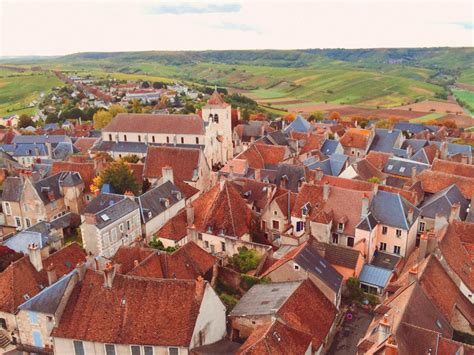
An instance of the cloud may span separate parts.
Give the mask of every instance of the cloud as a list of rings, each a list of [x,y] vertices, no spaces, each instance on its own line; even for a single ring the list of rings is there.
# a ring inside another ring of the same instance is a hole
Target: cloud
[[[467,30],[473,30],[474,28],[474,22],[471,22],[468,21],[464,22],[455,22],[451,24],[453,24],[461,27]]]
[[[217,29],[228,30],[238,31],[247,32],[253,32],[260,33],[260,30],[255,26],[240,23],[228,22],[223,22],[213,27]]]
[[[237,3],[210,4],[208,3],[186,3],[174,4],[168,3],[170,4],[163,4],[151,6],[147,7],[147,13],[152,14],[160,15],[167,14],[177,15],[190,14],[200,14],[223,13],[235,13],[241,11],[241,5]]]

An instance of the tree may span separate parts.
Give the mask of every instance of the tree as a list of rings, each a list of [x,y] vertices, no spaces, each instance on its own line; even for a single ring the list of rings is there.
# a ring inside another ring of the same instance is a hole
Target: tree
[[[120,159],[122,160],[122,161],[130,163],[138,163],[139,161],[139,157],[135,154],[131,154],[133,155],[127,155]]]
[[[123,106],[116,104],[113,105],[112,104],[108,110],[110,114],[114,117],[119,113],[125,113],[127,112],[125,108]]]
[[[344,291],[343,296],[346,302],[349,303],[361,303],[364,297],[364,293],[362,289],[360,287],[360,283],[358,279],[352,277],[347,280],[346,287]]]
[[[331,120],[337,120],[337,121],[341,119],[341,117],[340,113],[336,111],[332,111],[329,116]]]
[[[55,123],[59,122],[59,118],[57,114],[55,113],[49,113],[47,116],[46,121],[44,122],[49,123]]]
[[[184,107],[183,112],[184,113],[186,114],[191,113],[195,113],[196,111],[196,110],[192,102],[187,102]]]
[[[254,249],[249,249],[245,247],[238,248],[238,253],[233,255],[230,259],[230,263],[240,271],[240,272],[245,273],[251,270],[256,269],[260,262],[261,258],[258,254]]]
[[[294,121],[296,117],[296,114],[294,113],[289,113],[287,114],[283,117],[284,120],[289,123]]]
[[[153,85],[152,85],[154,89],[160,89],[164,88],[165,84],[161,82],[153,82]]]
[[[457,125],[455,121],[454,120],[446,119],[441,122],[443,126],[444,126],[448,128],[456,129],[457,127]]]
[[[308,121],[310,122],[315,121],[320,121],[324,119],[324,115],[322,111],[315,111],[308,117]]]
[[[142,113],[142,108],[139,100],[135,99],[134,98],[131,102],[132,107],[131,111],[133,112],[131,113]]]
[[[174,247],[167,247],[165,248],[163,243],[162,242],[157,236],[153,236],[149,243],[149,247],[170,253],[174,252],[175,251],[179,248],[178,246]]]
[[[113,117],[111,113],[105,110],[99,110],[94,114],[93,118],[94,128],[97,129],[101,129],[105,127],[112,119]]]
[[[19,129],[28,127],[29,126],[35,126],[35,124],[31,117],[25,114],[23,114],[19,117],[18,121],[17,126]]]
[[[76,107],[73,108],[62,112],[60,117],[62,120],[69,119],[77,119],[81,118],[81,120],[84,116],[84,112],[80,109]]]
[[[150,85],[148,81],[144,81],[143,83],[142,81],[141,87],[144,88],[149,88],[150,86]]]
[[[251,114],[249,118],[250,121],[266,121],[267,117],[265,113],[259,112],[257,113]]]
[[[110,164],[108,168],[101,174],[101,179],[103,184],[109,184],[115,193],[122,194],[128,191],[133,192],[136,196],[139,192],[139,185],[136,180],[132,172],[127,163],[123,161],[118,161]]]
[[[367,180],[369,183],[380,184],[380,179],[378,177],[374,176],[372,177]]]

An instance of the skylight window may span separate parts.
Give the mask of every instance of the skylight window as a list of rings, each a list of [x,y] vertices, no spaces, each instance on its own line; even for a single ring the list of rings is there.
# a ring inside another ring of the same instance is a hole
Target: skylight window
[[[103,221],[105,221],[105,222],[110,220],[110,218],[107,214],[103,214],[100,216]]]
[[[399,171],[402,173],[405,171],[405,167],[400,167]]]
[[[387,169],[390,170],[394,169],[393,168],[393,165],[388,165]]]

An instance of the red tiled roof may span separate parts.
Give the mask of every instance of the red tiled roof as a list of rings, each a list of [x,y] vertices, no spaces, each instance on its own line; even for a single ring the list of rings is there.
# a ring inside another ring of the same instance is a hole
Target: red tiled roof
[[[104,277],[99,273],[87,269],[83,281],[76,285],[70,297],[60,321],[52,333],[54,337],[74,339],[94,342],[120,344],[139,344],[169,346],[189,346],[200,308],[205,287],[200,281],[162,280],[133,277],[116,274],[111,288],[103,287]]]
[[[336,314],[336,310],[334,306],[322,292],[309,280],[305,280],[279,310],[277,314],[287,325],[301,332],[307,333],[311,334],[313,349],[319,349],[330,330],[335,319]]]
[[[137,114],[119,113],[107,126],[103,128],[103,132],[128,132],[145,133],[178,134],[182,134],[201,135],[205,133],[204,130],[203,120],[197,115],[187,115],[169,114],[165,115],[159,114]]]
[[[229,104],[225,102],[222,96],[216,91],[214,91],[212,95],[210,97],[207,103],[208,106],[214,106],[225,107],[229,106]]]
[[[312,338],[310,334],[297,330],[276,320],[272,323],[259,327],[253,331],[249,337],[236,353],[239,354],[243,354],[254,355],[267,354],[271,355],[276,354],[285,354],[290,352],[293,354],[305,354],[311,343]]]
[[[88,151],[93,145],[97,140],[97,138],[82,137],[78,139],[77,139],[75,143],[74,142],[74,147],[78,149],[80,152],[87,153]]]
[[[45,268],[50,266],[52,264],[54,265],[56,272],[58,278],[72,271],[76,266],[80,262],[86,261],[86,254],[82,247],[76,242],[74,242],[51,254],[43,260],[43,264]]]
[[[183,210],[177,214],[166,223],[161,229],[156,232],[156,236],[159,238],[169,239],[172,240],[179,241],[184,238],[187,234],[187,223],[186,214],[185,210]]]
[[[469,178],[474,178],[474,165],[459,163],[445,160],[435,159],[432,165],[432,170],[454,175],[463,176]],[[432,146],[437,146],[433,144]]]
[[[240,154],[235,158],[247,160],[249,167],[260,169],[264,168],[265,164],[275,165],[284,161],[288,156],[288,148],[284,146],[273,145],[269,145],[256,143],[249,146],[249,148]]]
[[[16,310],[17,307],[27,300],[23,297],[26,295],[32,297],[41,291],[40,285],[47,286],[48,282],[45,272],[38,272],[30,262],[27,256],[25,256],[9,265],[4,271],[0,273],[0,311],[13,314]]]
[[[276,191],[274,200],[284,215],[288,218],[292,211],[296,200],[297,194],[288,190],[278,188],[277,193]]]
[[[252,221],[252,213],[245,201],[233,185],[225,180],[221,189],[220,183],[216,185],[193,202],[195,219],[194,224],[198,231],[207,231],[210,227],[214,233],[219,233],[222,229],[225,234],[238,237],[250,232]]]
[[[121,265],[120,270],[121,274],[126,274],[130,272],[135,266],[135,260],[139,263],[141,262],[149,256],[154,253],[153,249],[136,246],[121,246],[117,251],[111,260],[116,264]]]
[[[196,169],[199,169],[200,157],[201,151],[198,149],[171,147],[148,147],[148,148],[144,171],[144,176],[147,178],[158,178],[162,176],[162,167],[173,167],[173,173],[174,177],[185,181],[192,181]]]
[[[428,169],[423,171],[417,175],[417,179],[421,181],[422,187],[425,192],[431,193],[435,193],[440,191],[452,185],[452,184],[456,184],[459,189],[466,199],[471,199],[474,193],[474,177],[468,177],[450,174],[438,171],[433,171]]]
[[[308,245],[307,241],[294,249],[290,251],[284,255],[274,263],[266,270],[260,275],[262,276],[266,276],[268,275],[289,261],[292,260],[299,255],[299,253]]]
[[[323,190],[322,186],[313,184],[303,183],[299,193],[297,194],[295,202],[292,210],[291,215],[297,217],[301,217],[301,210],[303,206],[309,202],[311,205],[310,217],[319,210],[323,203]]]
[[[64,161],[53,161],[50,174],[52,175],[56,174],[60,172],[66,172],[68,171],[73,172],[77,172],[80,174],[85,186],[85,191],[90,192],[90,187],[93,182],[94,178],[98,173],[93,162],[88,162],[80,163]]]
[[[361,129],[355,128],[349,128],[340,140],[340,144],[343,146],[363,149],[367,148],[369,142],[369,138],[371,133],[370,130]]]
[[[366,158],[370,163],[378,169],[381,170],[383,169],[388,159],[392,157],[392,153],[387,153],[374,151],[370,151],[367,155]]]

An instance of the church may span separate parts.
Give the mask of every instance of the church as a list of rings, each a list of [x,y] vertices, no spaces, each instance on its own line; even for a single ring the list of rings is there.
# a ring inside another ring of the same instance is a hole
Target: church
[[[202,110],[202,117],[195,114],[146,114],[120,113],[103,129],[101,139],[91,148],[91,153],[106,152],[115,159],[134,154],[141,158],[145,156],[149,145],[156,146],[170,146],[186,148],[197,148],[202,149],[210,167],[218,168],[222,166],[233,157],[232,129],[231,116],[231,105],[225,102],[218,92],[215,90]]]

